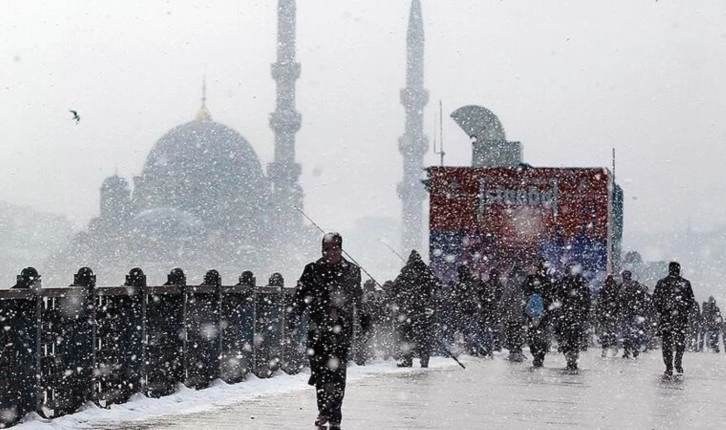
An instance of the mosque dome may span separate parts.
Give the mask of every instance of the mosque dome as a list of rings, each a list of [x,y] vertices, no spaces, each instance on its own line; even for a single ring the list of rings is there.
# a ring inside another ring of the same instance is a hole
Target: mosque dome
[[[246,231],[248,226],[240,225],[240,221],[255,224],[264,212],[264,203],[267,197],[266,180],[259,160],[250,144],[234,129],[213,121],[204,105],[196,120],[178,126],[170,130],[157,141],[147,158],[140,177],[135,178],[134,202],[138,212],[156,208],[173,208],[195,217],[211,228],[235,226]]]

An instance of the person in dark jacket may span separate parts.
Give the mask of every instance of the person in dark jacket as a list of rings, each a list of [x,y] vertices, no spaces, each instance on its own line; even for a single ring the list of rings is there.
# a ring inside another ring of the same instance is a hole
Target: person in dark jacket
[[[566,369],[570,371],[578,371],[577,362],[582,338],[587,326],[590,311],[591,295],[587,280],[582,276],[580,266],[575,264],[569,264],[566,270],[566,274],[555,285],[553,296],[553,326],[561,343],[560,346],[565,356],[567,363]]]
[[[435,327],[434,337],[439,341],[435,346],[440,353],[445,354],[444,349],[449,349],[456,339],[459,325],[459,314],[456,299],[456,291],[457,289],[455,281],[451,281],[444,285],[440,285],[434,295],[434,301],[435,311],[434,315]]]
[[[339,429],[342,418],[342,405],[345,391],[347,362],[352,340],[356,313],[361,313],[362,295],[360,268],[342,257],[342,236],[337,233],[328,233],[322,239],[322,258],[306,265],[297,285],[290,310],[289,329],[295,332],[303,312],[309,310],[309,322],[307,346],[310,353],[309,357],[311,373],[308,383],[316,387],[317,403],[319,414],[314,425],[323,428],[328,423],[331,430]]]
[[[550,314],[549,310],[552,303],[553,286],[550,277],[547,272],[547,266],[545,262],[539,262],[536,268],[536,272],[527,276],[524,282],[523,287],[526,304],[525,306],[529,306],[529,302],[533,301],[536,294],[541,302],[545,313],[540,317],[534,317],[528,314],[528,339],[531,353],[533,356],[533,367],[538,368],[543,366],[546,353],[549,348],[549,334]]]
[[[688,317],[696,303],[691,285],[689,281],[680,276],[680,264],[676,262],[670,262],[668,267],[669,272],[668,276],[658,281],[653,294],[653,306],[659,317],[658,322],[658,331],[662,339],[662,355],[666,367],[665,376],[670,377],[673,373],[674,366],[677,373],[683,374],[682,359],[685,348],[685,339],[688,326]],[[675,361],[673,354],[675,348]]]
[[[700,309],[701,310],[700,315],[700,327],[699,344],[698,351],[703,352],[705,347],[707,347],[707,341],[706,343],[707,334],[706,325],[704,319],[704,311],[708,309],[708,304],[704,300]],[[698,307],[698,304],[695,305]]]
[[[354,361],[357,365],[362,366],[372,357],[373,352],[372,347],[374,318],[378,312],[378,304],[376,296],[376,284],[374,280],[369,279],[363,283],[363,293],[361,306],[362,310],[359,323],[360,327],[366,327],[367,331],[361,331],[356,334],[356,343],[354,349]]]
[[[485,342],[482,335],[481,324],[481,306],[479,294],[481,289],[479,281],[474,278],[470,271],[469,266],[462,265],[457,268],[458,277],[451,291],[450,306],[454,316],[455,332],[454,337],[456,340],[456,333],[460,334],[464,341],[464,345],[467,352],[472,355],[486,355],[489,348],[485,347]]]
[[[699,348],[699,344],[701,339],[702,321],[701,309],[697,301],[689,317],[689,325],[686,342],[687,349],[692,352],[698,352],[702,350],[702,343]]]
[[[482,342],[485,355],[491,357],[493,350],[500,346],[500,330],[503,320],[500,311],[500,304],[502,297],[504,288],[498,269],[491,269],[489,273],[489,277],[487,281],[481,284],[481,289],[479,293],[479,302],[481,307],[480,314],[480,329]]]
[[[400,367],[411,367],[414,354],[418,352],[421,367],[428,367],[429,359],[431,354],[434,306],[434,295],[437,288],[437,281],[432,271],[423,261],[417,251],[412,250],[408,260],[393,284],[394,308],[398,325],[399,340],[401,347],[401,358]]]
[[[523,290],[524,272],[518,267],[514,267],[510,273],[507,280],[505,289],[500,302],[499,312],[502,317],[505,329],[505,347],[509,350],[508,360],[516,362],[520,362],[524,361],[524,356],[522,352],[522,348],[524,343],[525,333],[528,320],[524,312],[524,307],[526,301]]]
[[[720,309],[717,305],[714,297],[710,296],[707,302],[703,304],[702,313],[702,318],[705,347],[717,353],[720,352],[719,347],[719,337],[723,323],[723,319],[721,314]]]
[[[632,274],[629,270],[622,271],[622,282],[619,288],[618,297],[618,307],[623,339],[623,358],[637,358],[640,352],[644,336],[645,328],[645,323],[647,311],[646,307],[648,301],[647,292],[644,286],[632,279]]]
[[[602,348],[602,358],[608,357],[610,350],[614,351],[614,355],[617,355],[618,327],[619,319],[618,304],[619,286],[613,275],[609,274],[606,278],[597,300],[597,321],[599,325],[599,335]]]

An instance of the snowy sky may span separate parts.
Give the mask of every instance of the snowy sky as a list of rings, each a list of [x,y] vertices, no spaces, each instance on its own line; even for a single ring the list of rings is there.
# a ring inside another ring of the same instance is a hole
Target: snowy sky
[[[557,1],[423,0],[426,37],[426,85],[432,96],[425,116],[427,133],[431,137],[439,98],[444,102],[447,164],[469,165],[471,154],[468,139],[447,116],[458,106],[481,103],[499,115],[510,139],[523,142],[526,162],[539,166],[611,166],[611,147],[618,149],[617,175],[626,192],[626,234],[684,229],[689,222],[698,231],[721,226],[726,212],[726,189],[721,164],[726,158],[726,7],[722,1]],[[168,129],[193,119],[200,104],[202,75],[208,78],[208,107],[214,119],[239,131],[255,148],[264,166],[273,158],[273,134],[266,119],[274,107],[274,87],[269,64],[275,61],[276,0],[247,0],[204,2],[118,1],[7,2],[0,20],[0,199],[64,214],[81,223],[97,215],[101,180],[117,171],[127,179],[139,174],[149,150]],[[328,229],[344,229],[358,217],[377,214],[399,218],[400,204],[396,194],[402,163],[397,147],[405,119],[398,92],[404,84],[405,36],[410,0],[298,0],[298,60],[303,66],[298,86],[298,108],[304,120],[296,145],[308,212]],[[67,109],[77,109],[83,119],[76,125]],[[427,162],[434,165],[439,158],[429,153]]]

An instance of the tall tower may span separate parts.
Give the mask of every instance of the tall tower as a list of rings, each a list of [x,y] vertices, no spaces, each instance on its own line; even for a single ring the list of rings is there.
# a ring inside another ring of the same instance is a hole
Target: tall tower
[[[402,203],[402,248],[405,253],[413,249],[420,249],[422,242],[423,216],[423,205],[426,195],[425,188],[421,182],[423,171],[423,158],[428,148],[428,142],[423,131],[423,112],[428,100],[428,91],[424,89],[424,35],[422,11],[420,0],[412,0],[408,25],[407,42],[407,55],[406,88],[401,90],[401,101],[406,113],[405,133],[399,140],[399,150],[403,158],[403,177],[398,186],[398,193]]]
[[[301,116],[295,109],[295,83],[300,75],[301,65],[295,62],[296,6],[295,0],[279,0],[278,7],[277,62],[271,65],[272,76],[276,83],[276,109],[268,118],[275,135],[274,161],[268,165],[268,173],[272,186],[271,194],[273,207],[274,223],[278,236],[284,237],[299,230],[302,225],[301,215],[295,208],[302,208],[303,198],[302,189],[299,183],[301,168],[295,161],[295,135],[301,125]]]

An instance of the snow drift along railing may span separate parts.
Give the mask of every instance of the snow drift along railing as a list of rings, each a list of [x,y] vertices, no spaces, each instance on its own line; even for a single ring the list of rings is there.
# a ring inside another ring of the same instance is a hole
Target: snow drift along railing
[[[269,377],[277,369],[296,374],[306,362],[303,341],[299,335],[293,340],[286,329],[286,308],[295,292],[293,288],[211,285],[191,286],[179,285],[145,286],[143,282],[119,287],[94,287],[92,282],[84,286],[0,290],[0,375],[0,427],[12,425],[29,412],[35,411],[44,417],[51,418],[73,412],[89,400],[103,407],[127,401],[135,392],[155,397],[171,394],[179,383],[196,388],[203,388],[216,378],[232,383],[241,381],[250,372],[261,378]]]

